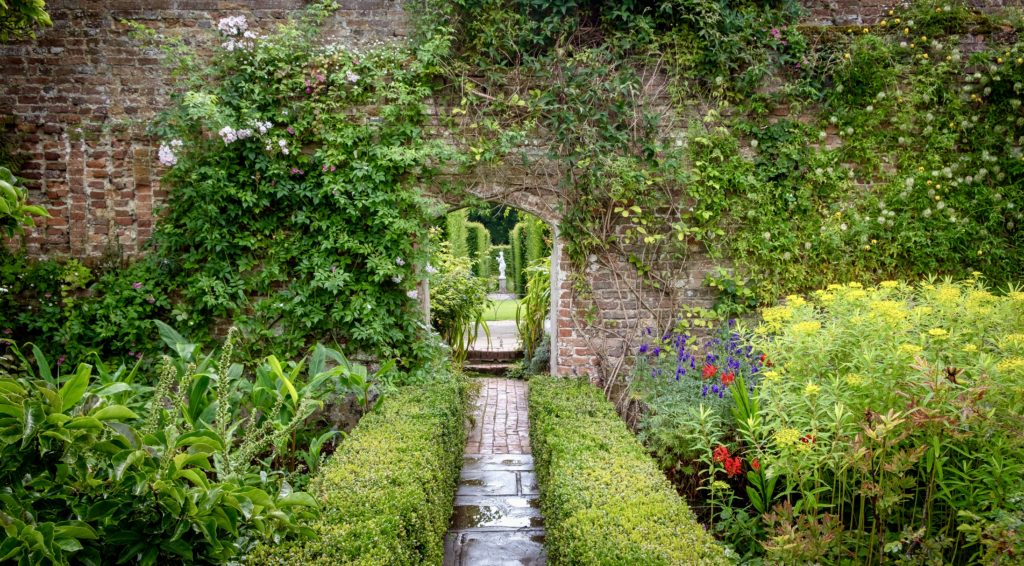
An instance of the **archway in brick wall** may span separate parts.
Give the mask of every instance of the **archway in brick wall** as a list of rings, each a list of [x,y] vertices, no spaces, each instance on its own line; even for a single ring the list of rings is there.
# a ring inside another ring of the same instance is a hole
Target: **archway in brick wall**
[[[559,231],[561,216],[557,192],[554,187],[555,180],[520,174],[516,175],[503,170],[502,175],[503,182],[477,179],[470,183],[464,183],[463,190],[457,193],[446,191],[430,191],[431,195],[447,205],[446,214],[467,207],[470,201],[481,201],[487,204],[509,207],[536,217],[546,224],[551,234],[551,258],[550,280],[551,296],[548,311],[550,346],[550,356],[549,369],[552,374],[565,373],[566,364],[560,356],[559,335],[565,333],[564,329],[572,328],[573,324],[565,309],[561,309],[562,284],[569,267],[563,254]],[[419,292],[426,316],[429,322],[429,291],[424,282]]]

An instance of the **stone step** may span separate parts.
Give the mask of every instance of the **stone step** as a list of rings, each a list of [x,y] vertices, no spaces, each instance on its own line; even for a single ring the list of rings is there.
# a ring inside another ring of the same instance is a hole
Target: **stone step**
[[[477,363],[467,363],[463,365],[463,370],[468,373],[501,376],[505,375],[509,370],[513,364],[509,362],[489,363],[475,362]]]
[[[471,350],[467,352],[467,361],[498,362],[503,362],[507,361],[514,362],[523,358],[524,354],[523,350]]]

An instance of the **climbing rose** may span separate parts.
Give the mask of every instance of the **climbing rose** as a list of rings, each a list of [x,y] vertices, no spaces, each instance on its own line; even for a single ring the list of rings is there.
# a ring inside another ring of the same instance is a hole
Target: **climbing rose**
[[[168,167],[173,166],[177,163],[177,158],[171,147],[165,144],[161,144],[158,153],[159,162],[163,165]]]

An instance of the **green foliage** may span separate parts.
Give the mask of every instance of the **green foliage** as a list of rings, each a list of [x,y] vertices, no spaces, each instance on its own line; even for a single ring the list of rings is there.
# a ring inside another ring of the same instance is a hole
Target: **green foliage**
[[[489,329],[483,315],[489,306],[488,293],[488,281],[473,275],[471,259],[464,257],[458,257],[448,253],[447,242],[440,245],[434,259],[437,271],[430,277],[431,309],[432,325],[451,348],[453,360],[456,364],[462,364],[465,360],[469,350],[481,329],[489,336]]]
[[[1024,372],[1024,293],[1012,287],[1003,296],[991,293],[976,279],[960,283],[932,280],[913,285],[888,280],[873,288],[853,283],[816,291],[810,300],[793,295],[782,305],[761,310],[761,324],[751,336],[738,329],[730,338],[730,360],[747,356],[723,400],[693,393],[698,388],[719,387],[717,379],[684,371],[680,381],[658,374],[663,360],[685,360],[688,350],[642,359],[651,377],[642,389],[653,413],[645,421],[645,436],[683,486],[695,484],[700,493],[692,493],[715,532],[746,559],[782,563],[830,563],[848,559],[869,565],[889,562],[979,564],[1014,562],[1010,556],[1024,541],[1011,526],[1022,519],[1024,451],[1018,432],[1024,420],[1021,401]]]
[[[483,224],[476,222],[468,222],[467,226],[469,233],[469,241],[470,254],[474,261],[474,273],[478,276],[485,279],[489,279],[492,274],[492,265],[490,256],[491,248],[491,234]]]
[[[27,192],[20,182],[9,169],[0,165],[0,234],[8,237],[24,233],[24,226],[33,226],[33,217],[49,217],[49,213],[43,207],[27,204]]]
[[[1,0],[0,5],[0,41],[16,40],[35,37],[35,27],[52,26],[52,21],[45,8],[45,0]]]
[[[443,556],[443,538],[448,526],[464,443],[467,387],[463,380],[451,379],[431,385],[401,388],[386,399],[378,411],[365,417],[313,482],[312,487],[322,504],[323,516],[311,525],[318,538],[274,547],[260,546],[248,556],[253,564],[290,565],[296,564],[325,565],[350,564],[401,565],[440,564]]]
[[[842,280],[915,277],[933,273],[964,277],[976,269],[1000,285],[1012,279],[1021,250],[1022,197],[1021,46],[1015,39],[1021,20],[973,11],[965,2],[916,1],[870,28],[799,26],[800,3],[691,0],[610,4],[604,2],[514,3],[470,0],[429,5],[420,19],[427,26],[453,27],[452,98],[477,160],[529,160],[518,144],[521,137],[548,148],[547,159],[557,163],[564,182],[559,187],[566,251],[578,267],[596,250],[624,255],[650,285],[660,287],[658,261],[684,261],[689,252],[706,248],[715,256],[728,256],[741,276],[756,275],[753,295],[764,301]],[[665,71],[668,90],[683,116],[705,115],[686,135],[657,135],[669,126],[650,113]],[[966,56],[959,38],[968,33],[986,36],[986,50]],[[513,266],[522,241],[512,243]]]
[[[687,506],[677,495],[599,390],[585,381],[540,377],[529,380],[531,438],[542,495],[542,508],[546,521],[549,558],[553,564],[729,564],[725,553],[695,520]]]
[[[451,255],[460,258],[464,258],[469,257],[468,233],[467,220],[469,211],[465,209],[461,209],[451,213],[446,216],[445,233]]]
[[[97,352],[103,359],[126,358],[134,359],[160,351],[160,344],[151,320],[172,317],[171,292],[167,285],[165,270],[156,258],[146,257],[125,267],[108,270],[90,270],[77,261],[32,260],[20,255],[0,251],[0,285],[5,291],[0,293],[0,328],[5,336],[36,343],[46,351],[64,356],[73,365],[86,359],[90,353]]]
[[[428,84],[437,71],[438,53],[447,49],[444,37],[412,48],[385,47],[358,54],[321,41],[316,32],[335,5],[317,2],[287,25],[259,39],[222,31],[224,46],[201,65],[191,68],[199,58],[178,45],[168,45],[168,62],[184,64],[182,89],[173,96],[174,105],[157,118],[151,130],[162,138],[161,158],[170,166],[162,179],[170,187],[168,204],[153,236],[157,255],[170,266],[167,280],[182,293],[178,319],[201,328],[214,318],[233,318],[258,348],[289,352],[299,351],[313,335],[330,338],[351,350],[398,358],[403,368],[414,367],[428,355],[418,308],[407,296],[428,261],[427,231],[434,213],[417,188],[446,156],[444,145],[425,136]]]
[[[523,346],[525,360],[531,360],[544,335],[544,323],[551,311],[550,258],[542,258],[534,261],[526,270],[526,292],[518,304],[516,311],[516,324],[520,340]]]
[[[203,356],[168,326],[161,331],[180,357],[176,363],[165,357],[156,387],[142,387],[134,383],[135,370],[108,371],[105,367],[79,364],[72,374],[60,374],[61,364],[52,367],[40,348],[33,346],[34,366],[14,347],[11,353],[24,363],[18,375],[0,374],[0,416],[0,519],[6,534],[0,549],[2,560],[26,564],[115,563],[133,561],[141,564],[225,562],[244,553],[258,541],[278,541],[290,535],[308,535],[310,531],[296,523],[313,514],[317,505],[309,495],[293,489],[283,475],[259,461],[272,452],[279,439],[294,437],[317,404],[311,391],[294,392],[294,371],[289,395],[282,395],[277,384],[265,391],[240,378],[242,367],[231,362],[234,331],[229,336],[219,359]]]

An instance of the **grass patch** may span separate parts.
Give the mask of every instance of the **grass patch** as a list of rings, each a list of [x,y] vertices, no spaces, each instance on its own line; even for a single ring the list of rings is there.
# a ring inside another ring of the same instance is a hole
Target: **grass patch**
[[[463,452],[468,387],[464,379],[441,383],[405,387],[387,397],[378,411],[364,417],[311,484],[310,492],[321,503],[322,516],[310,526],[317,535],[315,539],[287,542],[278,546],[259,545],[248,557],[248,564],[297,565],[401,565],[442,564],[443,540],[453,508],[453,500]]]
[[[500,300],[492,301],[491,306],[484,312],[484,319],[487,321],[495,321],[516,320],[516,311],[519,303],[519,299],[510,299],[506,300]]]
[[[583,380],[537,376],[529,381],[530,439],[541,489],[541,506],[547,527],[546,543],[551,564],[594,565],[619,564],[667,565],[684,564],[718,565],[730,563],[724,551],[696,520],[692,513],[598,389]]]

